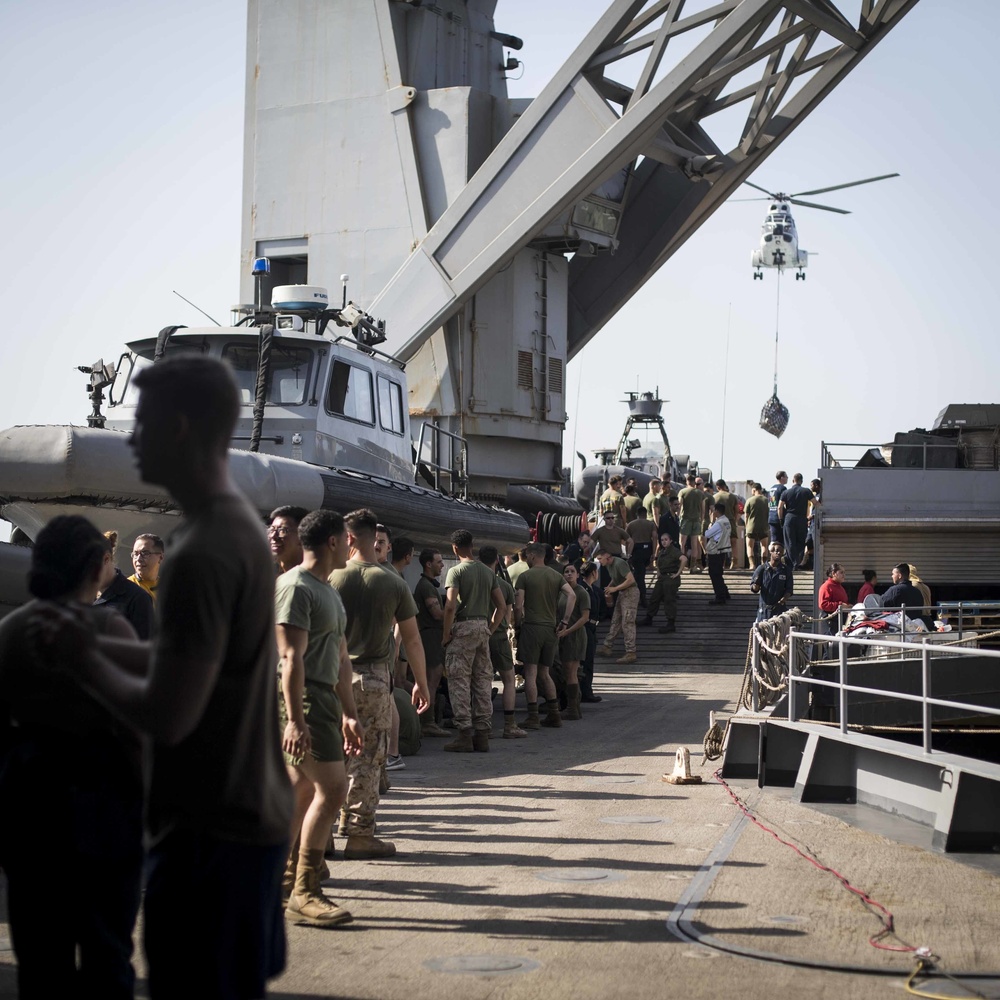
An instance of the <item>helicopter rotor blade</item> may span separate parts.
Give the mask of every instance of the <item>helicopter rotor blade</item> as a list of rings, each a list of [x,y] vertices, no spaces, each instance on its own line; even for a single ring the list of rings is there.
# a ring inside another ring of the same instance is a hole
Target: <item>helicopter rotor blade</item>
[[[796,206],[801,206],[834,212],[840,214],[852,214],[849,210],[845,210],[830,206],[790,198],[789,201]]]
[[[774,200],[769,198],[763,198],[753,197],[755,198],[733,199],[729,199],[730,202],[752,202],[769,201]]]
[[[767,195],[769,199],[774,199],[778,196],[764,188],[749,181],[744,181],[743,183]]]
[[[889,174],[837,185],[790,194],[789,198],[793,199],[801,195],[814,195],[874,182],[900,176],[898,172]]]

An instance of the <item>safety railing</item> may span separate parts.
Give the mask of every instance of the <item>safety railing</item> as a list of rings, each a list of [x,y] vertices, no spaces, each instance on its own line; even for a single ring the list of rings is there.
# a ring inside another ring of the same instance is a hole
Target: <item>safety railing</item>
[[[942,438],[937,441],[906,441],[871,443],[845,442],[821,442],[821,468],[826,469],[903,468],[907,469],[964,470],[995,470],[1000,467],[1000,447],[996,443],[984,445],[963,440]]]
[[[905,653],[912,653],[915,645],[886,638],[864,639],[852,637],[826,636],[823,641],[838,646],[837,661],[826,661],[827,665],[838,663],[837,680],[828,680],[797,672],[804,645],[817,641],[817,634],[792,630],[789,634],[788,661],[788,721],[798,721],[799,685],[828,688],[836,692],[838,703],[838,720],[841,733],[847,737],[850,732],[848,693],[857,693],[916,703],[921,706],[922,749],[925,755],[932,754],[932,709],[938,707],[951,709],[974,714],[1000,717],[1000,708],[980,704],[936,698],[931,695],[931,656],[946,655],[950,657],[972,656],[996,660],[1000,678],[1000,651],[973,649],[960,646],[936,647],[927,641],[919,644],[919,656],[921,663],[921,694],[914,694],[848,683],[848,646],[875,646],[893,648]]]
[[[415,453],[413,483],[417,484],[421,465],[431,472],[435,489],[467,499],[468,467],[468,446],[466,438],[440,427],[437,423],[424,421],[421,425]],[[429,458],[424,457],[425,445],[429,446],[430,454]],[[447,489],[443,489],[443,481],[447,477]],[[447,465],[443,460],[446,451]]]

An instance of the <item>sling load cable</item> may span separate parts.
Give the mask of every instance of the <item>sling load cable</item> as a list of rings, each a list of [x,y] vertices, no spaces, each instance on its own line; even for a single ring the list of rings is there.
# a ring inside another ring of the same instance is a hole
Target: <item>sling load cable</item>
[[[760,427],[777,438],[781,436],[787,427],[789,418],[789,411],[781,402],[777,394],[778,350],[780,318],[780,281],[784,270],[779,267],[776,290],[775,350],[773,395],[764,405],[762,409],[759,423]]]

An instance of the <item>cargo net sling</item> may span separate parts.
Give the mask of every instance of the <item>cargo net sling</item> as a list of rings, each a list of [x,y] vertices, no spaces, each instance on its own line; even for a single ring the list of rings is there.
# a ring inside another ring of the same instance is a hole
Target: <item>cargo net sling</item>
[[[760,427],[777,438],[781,437],[788,425],[789,417],[789,411],[780,400],[777,393],[779,316],[780,312],[780,296],[781,272],[779,271],[776,283],[777,290],[776,311],[774,381],[772,396],[764,405],[762,409],[759,423]]]

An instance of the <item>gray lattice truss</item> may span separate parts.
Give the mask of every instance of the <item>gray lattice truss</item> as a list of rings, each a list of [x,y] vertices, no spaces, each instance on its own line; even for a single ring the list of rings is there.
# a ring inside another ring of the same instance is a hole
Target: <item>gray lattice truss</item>
[[[918,1],[914,0],[861,0],[857,23],[853,25],[831,0],[726,0],[685,15],[696,4],[679,0],[617,0],[512,128],[379,297],[374,307],[403,337],[398,348],[408,355],[519,250],[531,244],[565,251],[579,234],[572,224],[572,208],[616,177],[625,179],[616,226],[606,245],[615,251],[575,256],[570,265],[568,350],[571,358]],[[735,147],[721,149],[708,130],[713,114],[746,103],[748,115]],[[646,53],[635,87],[614,80],[615,64]],[[671,43],[688,32],[699,33],[670,67]],[[793,83],[810,73],[793,94]]]

